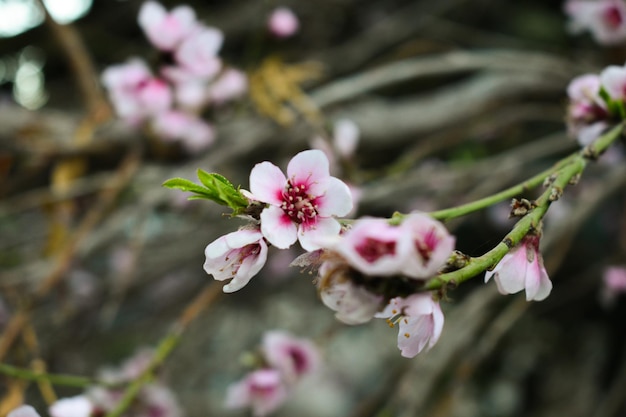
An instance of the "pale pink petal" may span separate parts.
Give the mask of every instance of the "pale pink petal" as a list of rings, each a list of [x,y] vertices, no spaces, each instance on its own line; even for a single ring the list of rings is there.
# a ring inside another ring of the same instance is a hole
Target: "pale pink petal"
[[[360,134],[358,126],[353,121],[346,119],[339,119],[334,126],[334,146],[338,153],[344,157],[347,158],[351,157],[354,153],[358,144]]]
[[[248,80],[244,72],[233,69],[227,69],[220,76],[210,87],[208,95],[211,102],[217,105],[240,97],[247,91],[248,85]]]
[[[281,205],[283,200],[282,193],[286,186],[287,180],[280,168],[269,162],[263,162],[255,165],[250,174],[250,192],[260,201],[270,204],[277,205]]]
[[[432,348],[436,344],[440,337],[443,329],[444,321],[444,316],[439,302],[433,302],[433,311],[432,313],[433,317],[434,329],[433,333],[430,338],[428,348]]]
[[[422,351],[428,342],[430,336],[434,330],[434,325],[432,315],[422,315],[417,317],[404,317],[400,322],[398,337],[398,346],[401,351],[401,356],[409,358],[413,358]]]
[[[499,288],[506,294],[512,294],[521,291],[525,288],[525,283],[524,279],[528,265],[528,261],[526,259],[525,247],[519,247],[503,257],[494,270],[495,278],[499,285]]]
[[[624,99],[626,96],[626,68],[617,66],[609,66],[603,70],[600,76],[601,82],[602,85],[611,98],[616,99]]]
[[[231,293],[239,290],[248,284],[251,279],[259,272],[266,263],[268,250],[267,246],[263,240],[259,240],[260,251],[257,256],[249,256],[245,258],[239,267],[237,273],[230,282],[223,287],[223,292],[227,293]]]
[[[19,407],[14,409],[10,412],[8,413],[7,417],[40,417],[40,416],[37,412],[32,406],[28,405],[23,405]]]
[[[529,269],[536,266],[538,273],[537,282],[533,284],[531,290],[527,284],[526,291],[526,297],[527,301],[533,300],[536,301],[541,301],[548,297],[551,292],[552,288],[552,284],[543,265],[541,261],[530,265]]]
[[[138,22],[140,27],[145,28],[149,27],[153,27],[161,23],[167,16],[167,12],[165,8],[159,3],[155,1],[145,1],[142,5],[139,11],[138,18]]]
[[[348,186],[342,181],[334,177],[328,177],[325,182],[327,187],[325,193],[316,199],[317,209],[319,215],[323,217],[338,216],[345,216],[353,209],[353,203],[352,194]]]
[[[283,7],[279,7],[272,12],[268,20],[268,27],[271,33],[277,37],[282,38],[286,38],[295,34],[299,28],[299,21],[297,17],[290,8]]]
[[[283,210],[276,206],[269,206],[262,211],[260,216],[261,220],[261,231],[263,235],[271,244],[280,249],[286,249],[296,242],[298,238],[297,226],[291,220],[283,211]]]
[[[298,227],[298,239],[302,248],[308,251],[313,251],[322,248],[323,243],[327,241],[328,237],[338,236],[341,230],[341,225],[335,218],[322,218],[318,217],[314,225],[308,227],[303,224]]]
[[[305,183],[309,188],[309,193],[315,196],[319,195],[314,187],[316,182],[320,180],[326,180],[329,176],[329,161],[323,152],[319,150],[308,150],[296,154],[290,161],[287,168],[287,176],[293,186],[298,186]]]
[[[51,405],[49,409],[49,413],[51,417],[90,417],[90,416],[94,410],[94,406],[90,400],[83,395],[72,397],[60,399]]]

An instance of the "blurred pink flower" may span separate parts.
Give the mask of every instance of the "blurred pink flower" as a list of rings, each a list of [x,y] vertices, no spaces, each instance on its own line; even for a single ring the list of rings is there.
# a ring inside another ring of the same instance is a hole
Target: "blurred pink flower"
[[[324,153],[318,150],[311,150],[298,153],[289,162],[287,170],[288,179],[278,167],[269,162],[258,163],[252,170],[250,176],[250,190],[254,199],[269,204],[261,213],[261,231],[267,240],[279,249],[286,249],[298,240],[305,250],[312,251],[320,248],[318,241],[327,236],[335,236],[340,233],[341,225],[333,216],[341,216],[347,214],[352,208],[351,194],[346,184],[329,174],[329,163]]]
[[[252,410],[252,415],[256,417],[263,417],[273,412],[281,406],[287,399],[287,391],[282,379],[279,371],[275,369],[261,369],[250,373],[240,381],[228,387],[225,403],[227,408],[243,408],[250,407]]]
[[[567,91],[570,101],[567,119],[568,131],[570,135],[576,137],[578,141],[582,146],[586,146],[599,136],[602,131],[608,126],[607,122],[609,115],[604,102],[599,94],[601,85],[600,76],[593,74],[587,74],[574,78],[567,87]]]
[[[230,68],[224,71],[209,87],[208,96],[209,102],[219,105],[231,100],[241,97],[247,90],[248,86],[248,80],[245,74],[241,71]]]
[[[221,31],[214,28],[202,27],[195,30],[179,45],[174,54],[175,59],[182,69],[192,77],[208,80],[216,76],[222,68],[222,62],[218,54],[223,42],[223,35]]]
[[[296,338],[287,332],[278,330],[266,332],[263,337],[261,348],[263,355],[269,366],[279,371],[285,380],[292,383],[305,376],[313,372],[318,368],[320,360],[318,349],[310,340],[302,338]]]
[[[208,245],[205,250],[206,260],[204,264],[204,270],[209,274],[213,275],[214,279],[221,281],[231,279],[230,283],[223,287],[223,291],[227,293],[236,291],[244,287],[260,270],[265,264],[267,257],[267,245],[261,232],[257,230],[242,229],[220,237]]]
[[[274,9],[270,15],[267,23],[270,33],[279,38],[287,38],[293,36],[298,31],[300,23],[297,17],[292,10],[286,7],[280,7],[275,9]]]
[[[356,284],[346,275],[350,273],[348,265],[342,265],[341,261],[328,260],[321,265],[318,272],[319,276],[318,283],[318,288],[321,300],[327,307],[336,312],[335,317],[340,321],[349,325],[355,325],[362,324],[371,320],[382,307],[384,303],[384,298],[380,295],[372,293],[363,287]]]
[[[196,27],[196,16],[194,10],[190,7],[185,5],[176,7],[169,14],[164,7],[159,3],[155,1],[146,1],[141,7],[138,17],[138,22],[150,42],[159,49],[166,51],[171,51],[187,37],[189,36]]]
[[[444,323],[444,317],[440,307],[439,303],[434,301],[431,295],[427,293],[418,293],[405,298],[397,297],[391,300],[385,309],[376,315],[377,318],[385,318],[392,326],[399,323],[398,346],[403,357],[412,358],[426,348],[428,350],[434,346],[440,337]]]
[[[360,135],[360,131],[357,125],[352,121],[348,119],[340,119],[335,122],[333,130],[333,145],[336,150],[342,157],[347,158],[352,157],[358,145]]]
[[[152,128],[155,134],[167,141],[180,141],[183,146],[190,152],[198,152],[207,148],[213,143],[215,136],[214,130],[208,123],[194,115],[185,112],[172,110],[167,112],[162,113],[154,118],[152,122]]]
[[[603,276],[603,284],[601,292],[601,299],[605,306],[611,306],[620,294],[626,294],[626,268],[622,266],[610,266],[605,269]]]
[[[526,301],[534,300],[541,301],[548,297],[552,289],[552,284],[548,276],[544,266],[542,257],[539,251],[539,236],[533,235],[528,235],[523,238],[521,242],[502,258],[492,271],[487,271],[485,275],[485,282],[488,282],[494,276],[500,294],[511,294],[526,290]]]
[[[167,83],[160,79],[153,77],[145,63],[141,59],[133,58],[126,63],[109,67],[102,73],[102,81],[108,92],[117,115],[132,124],[136,124],[148,117],[170,109],[173,102],[172,93]]]
[[[49,407],[49,413],[51,417],[90,417],[94,410],[94,404],[84,395],[80,395],[72,397],[59,399]]]
[[[600,75],[600,83],[612,99],[619,100],[626,100],[626,66],[618,66],[612,65],[605,68]]]
[[[626,41],[626,4],[621,0],[568,0],[564,6],[564,11],[570,17],[569,27],[571,32],[578,33],[588,30],[598,43],[608,45],[620,43]]]

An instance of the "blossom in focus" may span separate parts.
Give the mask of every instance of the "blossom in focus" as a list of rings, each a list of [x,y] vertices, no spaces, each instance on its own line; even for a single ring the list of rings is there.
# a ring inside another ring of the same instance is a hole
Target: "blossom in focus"
[[[109,67],[102,73],[102,82],[107,89],[114,108],[118,116],[133,124],[141,122],[146,118],[170,109],[173,102],[173,96],[170,88],[166,82],[153,76],[145,63],[136,57],[125,63]]]
[[[293,36],[298,31],[300,23],[297,17],[292,10],[286,7],[280,7],[273,10],[268,19],[267,23],[270,33],[279,38],[287,38]]]
[[[626,294],[626,268],[622,266],[610,266],[604,271],[603,278],[603,284],[601,292],[601,299],[605,306],[609,306],[614,303],[617,297],[621,294]]]
[[[94,404],[84,395],[80,395],[72,397],[59,399],[49,407],[49,413],[51,417],[90,417],[94,409]]]
[[[171,51],[181,43],[196,27],[196,16],[194,10],[190,7],[185,5],[176,7],[169,12],[159,3],[155,1],[146,1],[141,7],[138,17],[138,22],[149,41],[157,48],[164,51]]]
[[[213,275],[214,279],[221,281],[231,279],[230,283],[224,286],[223,291],[227,293],[236,291],[244,287],[260,270],[266,262],[268,249],[262,234],[259,230],[242,229],[223,236],[209,244],[205,250],[206,260],[204,264],[204,270],[209,274]]]
[[[181,111],[171,110],[161,114],[153,120],[151,126],[154,132],[165,141],[179,141],[189,152],[197,152],[205,149],[213,143],[215,136],[214,128],[206,122],[195,115]]]
[[[346,324],[353,325],[361,324],[370,321],[382,307],[383,303],[383,296],[372,293],[363,287],[356,284],[347,275],[351,273],[350,266],[340,261],[328,260],[320,266],[319,271],[318,288],[321,300],[327,307],[336,312],[335,317],[340,321]]]
[[[569,28],[572,33],[579,33],[587,30],[598,43],[608,45],[617,44],[626,41],[626,6],[622,0],[568,0],[564,6],[564,11],[570,17]]]
[[[541,301],[548,297],[552,289],[552,284],[548,276],[544,266],[542,257],[539,251],[539,236],[535,235],[528,235],[523,238],[521,242],[502,258],[492,271],[487,271],[485,275],[485,282],[487,282],[493,277],[501,294],[511,294],[526,290],[526,301],[534,300]]]
[[[279,370],[281,374],[286,381],[293,382],[306,375],[316,370],[319,364],[319,354],[317,349],[311,341],[306,339],[297,338],[284,331],[275,330],[266,332],[263,337],[261,348],[264,357],[268,365],[273,368]]]
[[[280,249],[286,249],[298,240],[305,250],[312,251],[320,248],[319,242],[328,236],[338,236],[342,225],[332,216],[344,216],[351,210],[353,205],[350,191],[346,184],[329,174],[329,162],[323,152],[318,150],[302,151],[294,156],[288,164],[286,177],[278,167],[269,162],[258,163],[252,170],[250,176],[250,189],[253,199],[269,204],[261,213],[261,232],[270,243]]]
[[[7,417],[40,417],[40,416],[37,412],[32,406],[28,405],[23,405],[19,407],[14,409],[8,413]]]
[[[398,347],[401,351],[402,356],[412,358],[425,349],[428,350],[436,344],[442,332],[444,321],[444,317],[440,307],[439,303],[433,300],[431,295],[427,293],[417,293],[405,298],[397,297],[391,300],[384,310],[376,315],[377,318],[385,318],[391,326],[399,324]]]
[[[275,369],[260,369],[250,373],[240,381],[228,387],[225,403],[226,408],[243,408],[250,407],[252,411],[252,415],[256,417],[261,417],[266,416],[280,407],[287,400],[287,391],[279,371]]]

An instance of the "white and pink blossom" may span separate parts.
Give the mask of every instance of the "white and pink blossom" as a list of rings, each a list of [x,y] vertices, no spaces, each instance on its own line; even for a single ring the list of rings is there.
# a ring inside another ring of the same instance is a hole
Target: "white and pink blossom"
[[[174,52],[174,57],[179,66],[190,77],[205,80],[210,80],[218,74],[222,67],[222,62],[218,54],[223,42],[223,33],[218,29],[207,27],[203,27],[195,30],[186,38],[183,41]]]
[[[291,159],[287,168],[287,178],[278,167],[269,162],[258,163],[252,170],[250,176],[250,190],[254,199],[269,204],[261,213],[261,232],[270,243],[280,249],[286,249],[298,240],[303,248],[308,251],[319,249],[321,240],[329,236],[336,236],[340,233],[341,225],[333,216],[343,216],[351,210],[353,205],[350,191],[346,184],[329,174],[329,163],[324,153],[318,150],[302,151]]]
[[[593,74],[586,74],[574,78],[567,87],[567,93],[570,100],[567,119],[568,131],[571,136],[576,137],[579,143],[583,146],[587,145],[597,138],[608,125],[609,114],[604,101],[600,96],[601,83],[600,76]]]
[[[275,369],[261,369],[252,372],[238,382],[228,387],[225,403],[226,408],[236,409],[250,407],[254,417],[264,417],[278,409],[287,399],[287,391],[279,371]]]
[[[173,96],[169,85],[164,81],[153,76],[145,63],[136,57],[126,63],[109,67],[102,73],[102,81],[108,92],[117,115],[131,124],[136,124],[143,121],[148,117],[164,112],[171,108],[173,101]]]
[[[340,119],[335,122],[333,129],[333,147],[341,157],[348,158],[352,157],[358,145],[360,137],[360,131],[356,123],[348,119]]]
[[[401,351],[402,356],[412,358],[425,349],[429,350],[436,344],[442,332],[444,321],[444,317],[440,306],[438,302],[434,301],[431,295],[426,293],[417,293],[405,298],[397,297],[391,300],[385,309],[376,315],[377,318],[385,318],[391,326],[399,324],[398,347]]]
[[[234,292],[244,287],[260,270],[266,262],[268,249],[262,234],[259,230],[242,229],[223,236],[209,244],[205,250],[206,260],[204,264],[204,270],[218,281],[233,279],[222,290],[227,293]]]
[[[72,397],[59,399],[49,407],[49,413],[51,417],[90,417],[95,410],[93,403],[84,394]]]
[[[142,6],[139,12],[138,19],[139,26],[141,27],[149,41],[158,49],[166,51],[171,51],[175,48],[196,29],[197,24],[195,12],[191,7],[184,5],[176,7],[169,12],[159,3],[155,1],[147,1]]]
[[[592,36],[598,43],[608,45],[617,44],[626,41],[626,6],[622,0],[568,0],[564,6],[565,13],[570,17],[569,27],[571,32],[578,33],[588,30]]]
[[[487,282],[493,277],[496,282],[498,290],[501,294],[512,294],[525,290],[527,301],[533,300],[540,301],[548,297],[552,289],[552,284],[544,267],[542,257],[539,251],[539,236],[533,235],[528,235],[523,238],[521,242],[502,258],[492,271],[487,271],[485,275],[485,282]]]
[[[318,269],[318,277],[316,282],[320,297],[324,305],[336,312],[335,317],[340,321],[349,325],[357,325],[370,321],[378,311],[382,310],[385,298],[381,295],[372,293],[362,286],[355,283],[352,278],[356,271],[340,257],[324,260]],[[306,263],[306,258],[299,261]]]
[[[410,213],[402,222],[400,226],[408,237],[411,251],[400,268],[402,273],[413,278],[429,278],[435,275],[446,263],[453,251],[455,246],[455,238],[451,236],[442,223],[423,213]]]
[[[291,382],[295,382],[299,379],[313,372],[318,368],[320,360],[318,349],[309,339],[297,338],[287,332],[278,330],[266,332],[263,337],[261,346],[261,350],[266,361],[269,366],[278,370],[286,381]]]
[[[363,274],[379,276],[389,276],[399,274],[403,264],[407,261],[410,251],[408,238],[403,238],[404,229],[398,226],[390,225],[387,219],[363,217],[355,221],[351,228],[327,247],[337,253],[346,260],[348,264]]]
[[[267,24],[270,33],[279,38],[287,38],[293,36],[298,31],[300,24],[299,20],[293,11],[286,7],[280,7],[273,10],[268,19]]]

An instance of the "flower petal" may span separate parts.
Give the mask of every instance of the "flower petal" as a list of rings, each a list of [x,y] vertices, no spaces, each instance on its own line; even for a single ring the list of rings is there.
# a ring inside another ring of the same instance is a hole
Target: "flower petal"
[[[307,184],[309,193],[315,196],[324,191],[316,188],[316,183],[325,180],[329,177],[329,162],[325,154],[319,150],[308,150],[296,154],[290,161],[287,168],[287,174],[289,179],[294,186],[302,184]]]
[[[341,230],[341,225],[335,218],[322,218],[318,217],[314,225],[306,227],[302,225],[298,228],[298,239],[303,249],[310,251],[321,249],[325,242],[327,242],[328,238],[334,236],[338,236]]]
[[[256,199],[263,202],[279,206],[282,202],[282,193],[287,183],[287,179],[279,168],[270,162],[263,162],[255,165],[250,174],[250,190]]]
[[[273,245],[280,249],[287,249],[298,239],[297,227],[285,213],[279,207],[273,206],[269,206],[262,211],[260,216],[261,222],[261,231],[264,237]]]
[[[334,177],[329,177],[326,181],[327,187],[324,194],[315,200],[317,207],[318,214],[323,217],[338,216],[346,216],[352,209],[353,205],[352,194],[348,186],[342,181]]]
[[[526,257],[526,252],[525,245],[514,248],[509,254],[505,255],[493,271],[495,274],[494,278],[498,284],[498,290],[504,294],[512,294],[521,291],[525,288],[525,277],[528,264]]]

